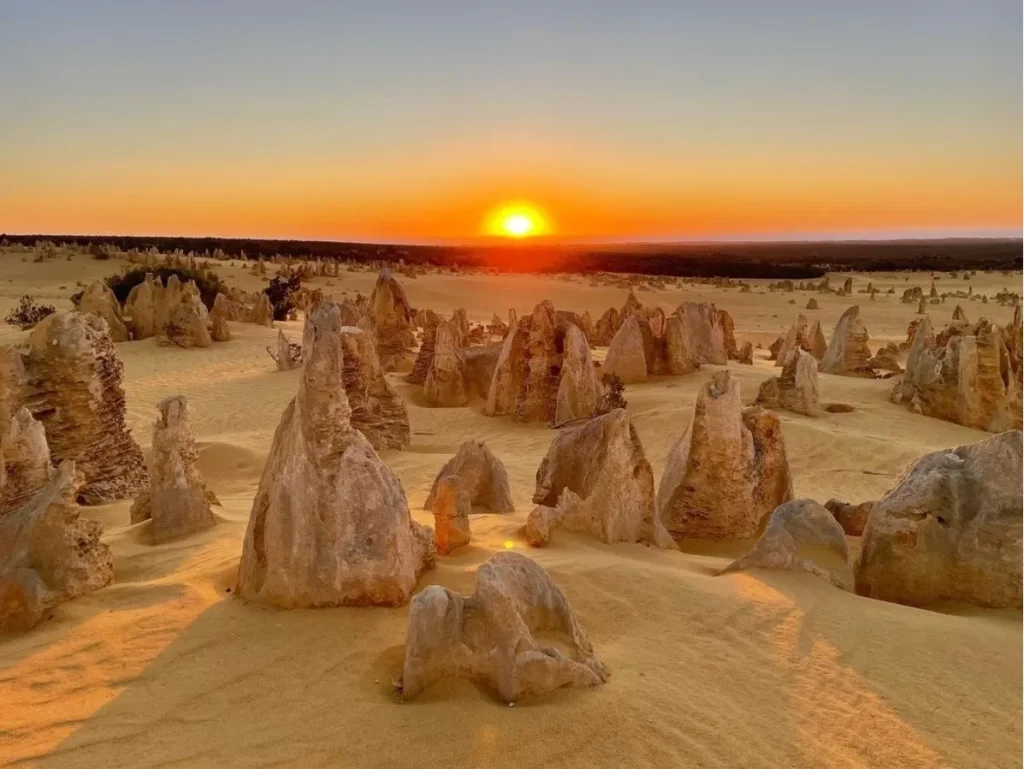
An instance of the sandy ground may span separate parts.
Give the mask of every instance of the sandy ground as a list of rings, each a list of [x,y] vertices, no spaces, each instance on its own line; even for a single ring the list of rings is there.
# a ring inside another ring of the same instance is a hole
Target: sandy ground
[[[415,389],[393,378],[409,405],[412,449],[381,454],[402,480],[415,518],[432,523],[420,508],[435,474],[465,438],[483,438],[508,467],[517,513],[473,516],[473,544],[444,559],[421,582],[471,592],[476,567],[498,548],[519,549],[545,566],[564,591],[613,677],[603,688],[558,692],[510,708],[464,680],[438,685],[414,703],[398,704],[390,681],[400,676],[407,609],[278,610],[245,604],[231,595],[249,509],[279,416],[296,391],[298,372],[277,373],[265,351],[277,331],[233,323],[234,340],[209,349],[181,350],[150,340],[120,344],[131,429],[147,451],[157,401],[182,392],[193,404],[203,472],[223,503],[220,526],[199,536],[163,546],[148,545],[146,526],[128,527],[128,501],[86,511],[103,522],[117,562],[115,584],[60,607],[34,632],[0,640],[0,765],[44,767],[389,767],[422,766],[471,767],[1021,767],[1022,731],[1022,613],[951,606],[928,612],[842,593],[810,575],[769,572],[715,576],[744,543],[699,548],[701,552],[663,552],[635,545],[611,546],[561,533],[547,550],[530,550],[518,532],[531,508],[534,474],[554,432],[482,415],[479,402],[459,409],[423,409]],[[820,376],[821,400],[852,405],[856,411],[813,419],[783,412],[781,417],[797,495],[857,502],[880,496],[908,462],[923,452],[981,439],[984,433],[911,413],[887,401],[892,382]],[[738,340],[767,344],[802,312],[830,329],[844,308],[859,302],[874,346],[903,339],[917,308],[897,301],[904,287],[929,284],[929,275],[856,275],[855,288],[895,286],[898,294],[848,299],[816,295],[820,310],[802,310],[810,294],[769,294],[703,287],[637,294],[645,304],[709,299],[733,313]],[[561,308],[598,314],[626,298],[622,289],[590,286],[586,278],[434,276],[402,280],[412,304],[447,313],[460,305],[482,323],[514,306],[521,314],[546,297]],[[656,475],[691,414],[696,390],[717,367],[705,367],[699,374],[629,386],[625,397]],[[120,265],[82,257],[40,264],[7,254],[0,262],[0,316],[26,292],[66,308],[76,283],[113,273]],[[777,372],[759,349],[754,367],[730,365],[750,403],[761,380]],[[374,274],[345,272],[341,279],[313,281],[331,295],[372,289]],[[974,292],[1021,289],[1021,274],[975,276]],[[1010,309],[964,301],[967,315],[1007,322]],[[226,264],[220,271],[229,282],[252,290],[261,280]],[[939,325],[950,318],[955,302],[928,308]],[[939,290],[966,289],[965,281],[939,280]],[[4,325],[0,343],[24,336]],[[285,323],[286,333],[298,340],[300,323]]]

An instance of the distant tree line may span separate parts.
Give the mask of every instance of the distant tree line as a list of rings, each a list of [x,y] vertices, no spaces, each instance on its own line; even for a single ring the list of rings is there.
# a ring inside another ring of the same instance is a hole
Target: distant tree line
[[[447,267],[486,268],[511,272],[626,272],[668,276],[788,279],[800,280],[820,277],[827,271],[891,271],[1020,270],[1023,242],[1019,239],[990,239],[708,244],[653,244],[590,246],[564,246],[530,243],[507,246],[445,246],[393,245],[321,241],[236,239],[223,238],[0,235],[0,239],[27,245],[49,241],[57,244],[74,243],[80,246],[107,244],[126,250],[156,248],[164,252],[178,250],[212,254],[216,249],[235,259],[268,258],[276,254],[307,259],[399,262]]]

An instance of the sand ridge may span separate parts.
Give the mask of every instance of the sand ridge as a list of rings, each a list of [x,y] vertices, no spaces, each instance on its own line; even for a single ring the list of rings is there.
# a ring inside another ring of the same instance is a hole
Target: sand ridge
[[[479,401],[455,410],[424,408],[417,388],[389,376],[409,407],[411,450],[379,452],[403,483],[415,519],[431,525],[431,515],[421,508],[435,474],[466,438],[482,438],[507,467],[516,513],[473,515],[473,544],[443,559],[419,581],[470,593],[477,566],[498,549],[515,548],[543,565],[562,588],[612,677],[594,690],[563,691],[509,708],[464,680],[438,684],[414,703],[398,705],[391,682],[400,675],[407,608],[282,611],[244,603],[231,596],[249,509],[280,414],[297,389],[298,371],[278,373],[264,348],[274,343],[277,330],[232,322],[233,341],[185,351],[150,340],[120,344],[130,427],[147,452],[158,400],[182,392],[192,404],[202,472],[223,503],[216,529],[157,547],[146,542],[146,525],[128,527],[129,500],[85,511],[104,523],[117,568],[114,585],[61,606],[34,632],[0,641],[0,765],[44,767],[401,766],[1020,767],[1022,736],[1021,612],[953,607],[928,612],[841,593],[809,575],[767,572],[714,576],[746,544],[685,545],[687,552],[665,552],[637,545],[608,545],[560,531],[549,549],[529,549],[519,531],[530,509],[536,469],[555,432],[482,415]],[[887,400],[893,383],[820,375],[821,401],[850,404],[856,411],[813,418],[780,412],[797,496],[863,501],[882,494],[908,462],[927,451],[977,440],[985,433],[913,414]],[[643,303],[674,306],[681,300],[713,301],[733,314],[738,340],[767,345],[802,312],[829,332],[844,309],[859,302],[874,348],[904,338],[917,306],[898,302],[904,287],[931,284],[928,274],[855,276],[855,291],[868,283],[898,292],[877,297],[758,292],[700,286],[637,293]],[[464,306],[472,321],[485,323],[515,306],[521,316],[542,299],[596,317],[609,306],[621,307],[626,292],[580,277],[430,275],[401,280],[412,304],[444,313]],[[624,395],[657,479],[669,449],[689,419],[697,389],[719,367],[706,366],[696,374],[628,386]],[[67,309],[75,284],[115,272],[117,261],[21,262],[9,253],[0,264],[0,315],[27,292]],[[778,373],[761,348],[752,367],[729,365],[750,404],[761,381]],[[343,272],[341,278],[309,281],[329,294],[372,290],[373,272]],[[1021,275],[979,274],[969,283],[977,293],[1020,289]],[[969,317],[1008,322],[1011,308],[961,300]],[[227,282],[251,290],[264,284],[241,267],[218,266]],[[942,324],[957,304],[953,299],[928,310]],[[938,291],[966,289],[966,281],[943,279]],[[23,334],[3,325],[0,342],[17,341]],[[301,322],[277,324],[298,342]],[[803,309],[813,295],[821,309]]]

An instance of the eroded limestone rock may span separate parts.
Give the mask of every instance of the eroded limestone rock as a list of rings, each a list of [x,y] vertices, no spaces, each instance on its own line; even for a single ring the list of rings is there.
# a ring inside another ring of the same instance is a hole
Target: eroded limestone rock
[[[859,306],[855,305],[846,310],[837,322],[827,349],[818,366],[819,372],[845,376],[855,376],[872,378],[876,375],[870,365],[872,356],[868,344],[868,332],[860,316]]]
[[[571,323],[566,325],[563,347],[563,359],[558,390],[556,395],[555,424],[560,425],[580,419],[592,416],[595,412],[602,390],[602,386],[595,369],[587,339],[583,331]]]
[[[447,677],[462,677],[481,681],[492,687],[504,701],[512,703],[528,695],[538,695],[563,687],[589,687],[605,682],[609,671],[595,656],[590,641],[577,622],[562,592],[539,565],[519,553],[499,552],[478,568],[476,591],[467,599],[439,585],[430,585],[414,597],[410,608],[401,691],[404,699],[413,699],[428,687]],[[558,638],[558,647],[543,639]]]
[[[455,407],[465,405],[469,400],[465,370],[459,348],[459,340],[462,335],[454,325],[442,320],[436,328],[433,353],[424,382],[423,396],[428,405],[439,407]]]
[[[619,377],[625,385],[647,381],[648,373],[648,358],[645,353],[645,341],[642,331],[639,317],[634,314],[626,318],[613,338],[602,367],[602,371]]]
[[[43,425],[34,419],[27,408],[22,407],[8,420],[6,425],[0,424],[0,517],[24,504],[46,484],[53,473],[49,450]]]
[[[96,280],[87,287],[78,303],[77,308],[80,312],[95,315],[102,318],[107,322],[112,342],[124,342],[129,340],[128,330],[123,320],[120,304],[110,287],[104,281]]]
[[[811,354],[799,348],[792,348],[789,354],[780,376],[770,378],[762,383],[755,403],[770,409],[782,409],[810,416],[818,416],[820,410],[818,396],[817,362]]]

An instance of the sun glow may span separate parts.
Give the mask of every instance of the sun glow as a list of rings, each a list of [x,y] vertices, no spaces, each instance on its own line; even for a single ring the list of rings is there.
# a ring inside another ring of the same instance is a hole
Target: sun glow
[[[485,234],[495,236],[518,239],[527,238],[547,234],[551,231],[549,221],[542,211],[532,204],[521,202],[501,204],[490,211],[485,220],[483,230]]]

